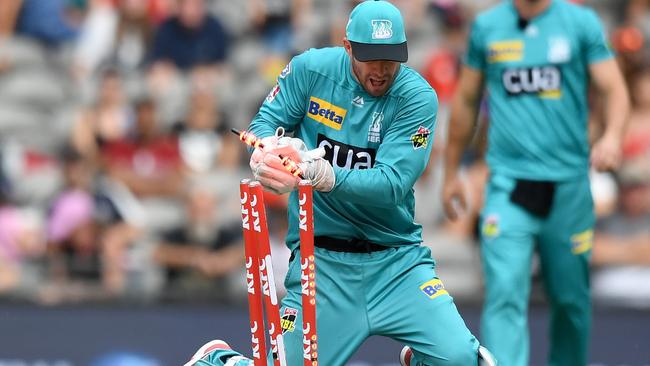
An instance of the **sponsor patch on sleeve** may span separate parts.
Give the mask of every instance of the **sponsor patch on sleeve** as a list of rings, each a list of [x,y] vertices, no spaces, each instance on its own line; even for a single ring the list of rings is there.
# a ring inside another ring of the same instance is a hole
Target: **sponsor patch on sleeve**
[[[420,286],[420,288],[430,299],[434,299],[440,296],[445,295],[449,295],[447,291],[446,291],[442,282],[440,279],[433,279]]]
[[[413,149],[417,150],[421,148],[426,148],[428,144],[431,132],[427,127],[420,126],[415,134],[411,135],[410,141],[412,142]]]
[[[289,308],[285,308],[281,318],[281,325],[282,333],[291,332],[295,331],[295,324],[298,312],[298,310],[293,308]]]
[[[280,91],[280,87],[279,84],[276,84],[271,90],[268,94],[266,98],[266,101],[269,103],[273,102],[273,101],[277,95]]]
[[[289,62],[284,68],[279,75],[279,78],[283,79],[287,77],[290,74],[291,70],[291,63]]]

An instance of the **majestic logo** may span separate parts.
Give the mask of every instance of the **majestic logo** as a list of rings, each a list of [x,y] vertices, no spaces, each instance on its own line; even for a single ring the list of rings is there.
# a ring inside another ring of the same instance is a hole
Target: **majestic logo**
[[[363,107],[364,105],[364,101],[363,97],[359,96],[357,96],[353,98],[352,103],[354,106],[359,107]]]
[[[382,123],[384,116],[382,112],[374,112],[373,115],[372,122],[369,128],[368,135],[368,142],[375,143],[379,143],[381,140],[381,133]]]
[[[266,98],[266,101],[269,103],[273,102],[273,101],[277,95],[280,91],[280,87],[279,84],[276,84],[271,90],[268,94]]]
[[[584,253],[592,249],[593,243],[593,230],[589,229],[580,233],[575,234],[571,236],[572,253],[576,255]]]
[[[295,331],[295,322],[297,317],[298,311],[297,309],[289,308],[288,307],[284,309],[283,314],[281,318],[281,325],[282,333],[291,332]]]
[[[440,296],[445,295],[449,295],[445,289],[443,284],[441,280],[437,279],[434,279],[427,282],[420,286],[420,288],[430,299],[434,299]]]
[[[428,144],[431,132],[427,127],[420,126],[415,134],[411,135],[410,141],[412,142],[413,149],[417,150],[421,148],[426,148]]]
[[[386,20],[382,19],[383,20],[372,20],[371,22],[373,31],[372,32],[372,39],[387,39],[391,38],[393,34],[392,27],[392,23],[390,20]]]
[[[347,110],[332,104],[330,102],[311,96],[310,98],[308,111],[307,115],[312,119],[336,130],[340,130],[347,111]]]
[[[540,97],[545,98],[559,98],[561,95],[561,83],[562,75],[560,69],[554,66],[544,66],[540,67],[505,69],[502,75],[502,80],[504,87],[509,95],[514,96],[525,94],[536,94]]]
[[[374,166],[376,153],[376,149],[358,147],[345,144],[335,140],[328,138],[321,134],[318,134],[317,145],[325,149],[325,154],[324,158],[334,166],[347,169],[369,169]]]
[[[520,61],[523,59],[524,51],[524,45],[523,41],[519,40],[512,40],[508,41],[504,41],[494,42],[488,45],[488,53],[487,57],[489,63],[505,62]]]

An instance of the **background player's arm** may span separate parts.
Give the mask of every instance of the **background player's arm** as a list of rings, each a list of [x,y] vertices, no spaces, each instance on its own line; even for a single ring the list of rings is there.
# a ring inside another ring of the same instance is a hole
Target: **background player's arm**
[[[462,184],[457,174],[464,150],[472,135],[478,113],[480,99],[482,94],[483,80],[483,72],[468,66],[463,66],[460,75],[457,91],[452,101],[447,144],[444,155],[444,165],[445,173],[443,193],[443,200],[447,216],[452,220],[458,218],[458,213],[453,205],[456,200],[463,210],[466,204]]]
[[[629,98],[622,74],[615,60],[612,58],[589,65],[589,71],[592,82],[603,98],[605,106],[605,130],[601,138],[595,142],[591,155],[591,163],[597,169],[602,171],[616,168],[620,163],[622,155],[621,150],[621,144],[629,114]]]
[[[592,149],[590,158],[592,166],[601,171],[613,169],[619,165],[622,157],[621,144],[629,111],[629,102],[623,79],[609,44],[603,25],[595,12],[591,9],[585,8],[578,27],[581,49],[580,51],[588,65],[590,77],[596,89],[601,92],[605,105],[605,131],[600,139],[595,142]]]
[[[377,151],[376,164],[370,169],[351,169],[334,168],[336,183],[330,195],[345,201],[380,207],[393,207],[404,200],[427,165],[433,143],[433,137],[438,105],[437,98],[432,89],[424,91],[415,92],[397,108],[398,112],[382,139],[381,145]],[[429,132],[419,135],[417,131],[421,129]],[[413,139],[418,139],[421,135],[421,144],[417,144]]]
[[[445,152],[445,169],[446,177],[453,177],[457,172],[464,150],[472,135],[477,118],[480,99],[482,94],[483,78],[482,72],[471,67],[464,66],[461,71],[458,88],[451,105],[450,126],[448,133],[448,143]]]

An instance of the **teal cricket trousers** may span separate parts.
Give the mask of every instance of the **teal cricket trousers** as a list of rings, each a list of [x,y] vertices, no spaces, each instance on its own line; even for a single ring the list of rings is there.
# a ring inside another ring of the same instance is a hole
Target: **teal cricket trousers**
[[[509,199],[516,184],[514,179],[500,175],[492,175],[486,190],[486,200],[481,216],[481,252],[485,281],[486,293],[481,325],[481,336],[484,344],[497,358],[500,366],[529,366],[529,341],[527,313],[531,282],[531,261],[535,248],[539,255],[545,291],[550,303],[550,352],[548,364],[554,366],[584,366],[587,362],[587,353],[591,323],[591,309],[589,283],[589,263],[593,238],[594,212],[588,177],[555,184],[555,191],[549,215],[544,218],[533,215]]]
[[[430,250],[422,246],[404,246],[368,253],[345,253],[316,248],[317,317],[319,365],[343,366],[368,336],[379,335],[390,337],[411,347],[415,353],[412,365],[424,366],[443,365],[463,366],[477,365],[478,341],[467,328],[451,298],[436,276]],[[288,366],[303,365],[302,324],[300,281],[300,257],[296,250],[285,281],[287,293],[282,302],[283,330]],[[217,355],[197,365],[223,365]]]

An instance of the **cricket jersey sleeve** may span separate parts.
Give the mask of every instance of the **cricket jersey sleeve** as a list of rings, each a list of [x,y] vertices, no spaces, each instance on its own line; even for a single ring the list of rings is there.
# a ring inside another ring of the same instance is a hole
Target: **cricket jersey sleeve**
[[[385,133],[383,140],[377,151],[376,162],[374,168],[362,170],[352,170],[335,167],[336,183],[330,195],[339,199],[354,203],[382,207],[393,207],[402,203],[412,190],[416,181],[423,172],[428,162],[433,142],[434,130],[438,106],[437,96],[432,89],[424,89],[410,94],[409,98],[404,98],[397,107],[397,114]]]
[[[587,62],[589,64],[596,63],[614,57],[613,53],[609,45],[607,37],[603,26],[597,15],[592,9],[584,8],[584,14],[582,17],[583,21],[581,23],[581,46]]]
[[[270,91],[248,129],[256,135],[261,138],[273,135],[278,127],[282,127],[289,131],[293,131],[295,126],[300,122],[304,115],[307,91],[309,84],[309,73],[307,68],[309,56],[308,51],[293,58],[282,71],[278,77],[276,85]]]
[[[486,55],[484,42],[480,28],[481,28],[478,17],[472,24],[468,41],[468,48],[465,57],[464,63],[468,66],[475,69],[479,70],[483,70],[485,66],[485,55]]]

